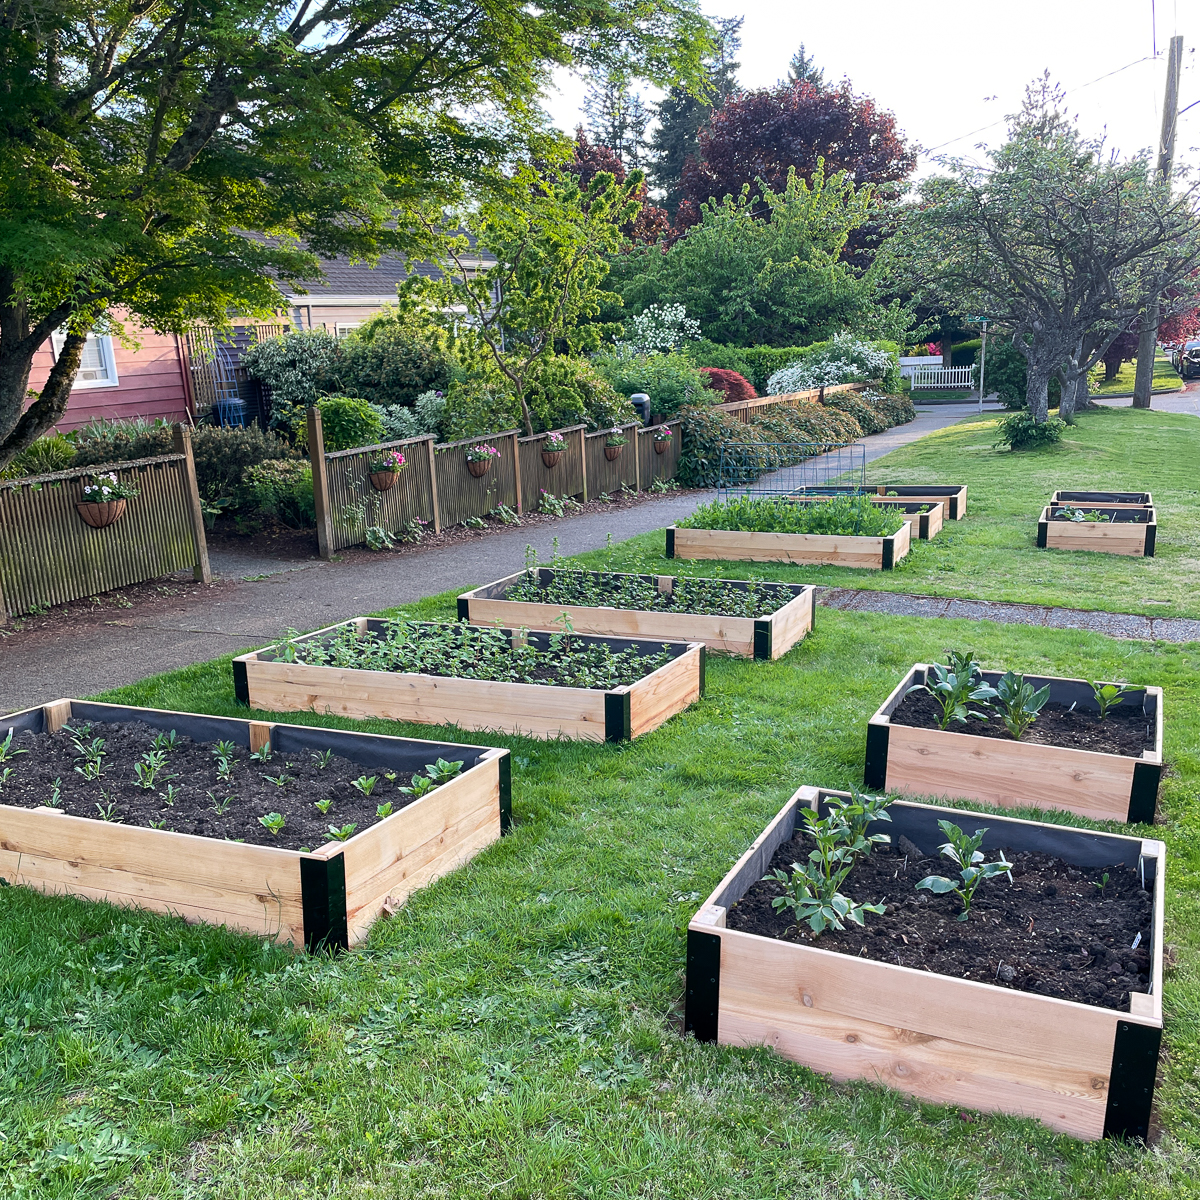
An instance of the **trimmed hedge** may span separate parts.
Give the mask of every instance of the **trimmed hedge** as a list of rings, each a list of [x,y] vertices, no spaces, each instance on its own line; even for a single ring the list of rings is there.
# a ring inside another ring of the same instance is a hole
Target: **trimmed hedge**
[[[879,409],[856,393],[836,393],[826,396],[823,402],[826,407],[834,409],[853,417],[859,424],[864,434],[873,434],[882,432],[891,427],[892,423]]]

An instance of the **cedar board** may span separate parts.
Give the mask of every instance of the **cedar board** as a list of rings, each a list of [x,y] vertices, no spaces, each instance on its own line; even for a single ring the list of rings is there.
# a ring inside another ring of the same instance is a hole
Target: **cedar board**
[[[894,545],[892,566],[910,552],[912,531],[906,521],[892,538],[767,532],[753,532],[672,527],[674,556],[681,559],[774,562],[814,565],[837,565],[876,570],[884,569],[884,542],[889,541]]]

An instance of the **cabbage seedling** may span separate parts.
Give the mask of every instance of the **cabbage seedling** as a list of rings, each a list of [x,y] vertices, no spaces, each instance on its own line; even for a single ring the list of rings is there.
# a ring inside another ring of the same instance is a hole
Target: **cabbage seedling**
[[[379,778],[374,776],[370,777],[363,775],[358,778],[351,781],[351,785],[359,791],[364,797],[368,797],[372,794]]]
[[[967,708],[971,702],[986,704],[997,695],[996,690],[968,670],[959,673],[939,664],[931,664],[926,683],[916,684],[909,688],[906,695],[922,689],[933,696],[941,709],[939,729],[946,730],[951,720],[966,724],[968,716],[986,721],[988,715]]]
[[[1134,690],[1123,684],[1102,684],[1093,681],[1091,685],[1099,710],[1099,716],[1102,721],[1109,710],[1123,702],[1126,692]]]
[[[393,811],[393,806],[392,802],[388,801],[378,805],[376,813],[377,817],[381,819],[385,818],[391,815]]]
[[[339,828],[331,825],[328,828],[328,832],[325,836],[329,840],[346,841],[353,835],[357,827],[356,823],[348,823]]]
[[[332,804],[332,798],[327,798],[314,802],[314,805],[322,815],[326,815],[328,812]]]
[[[1011,883],[1011,867],[1001,851],[999,862],[985,863],[980,847],[987,828],[977,830],[973,836],[968,836],[958,826],[947,820],[939,820],[939,826],[948,840],[939,847],[939,853],[958,865],[960,878],[958,883],[944,876],[928,876],[917,883],[916,890],[927,889],[936,894],[954,893],[962,900],[963,910],[956,920],[964,922],[968,919],[974,894],[981,881],[1002,874],[1008,874]]]

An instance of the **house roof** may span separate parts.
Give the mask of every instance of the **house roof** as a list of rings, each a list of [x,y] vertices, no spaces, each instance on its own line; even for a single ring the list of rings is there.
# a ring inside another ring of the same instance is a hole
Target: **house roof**
[[[282,289],[289,299],[298,304],[335,303],[339,300],[361,303],[375,301],[383,303],[394,301],[398,284],[414,274],[436,279],[442,274],[439,265],[430,262],[411,261],[399,256],[384,256],[373,265],[351,262],[347,257],[322,261],[323,280],[305,281],[303,292],[286,283]],[[484,266],[491,266],[496,261],[492,255],[472,249],[469,259]]]

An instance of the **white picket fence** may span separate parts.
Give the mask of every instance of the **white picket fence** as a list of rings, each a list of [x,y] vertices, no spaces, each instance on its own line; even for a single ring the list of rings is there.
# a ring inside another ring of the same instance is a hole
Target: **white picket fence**
[[[908,372],[912,389],[968,389],[972,387],[973,366],[968,365],[946,369],[940,366],[928,367],[912,367]]]

